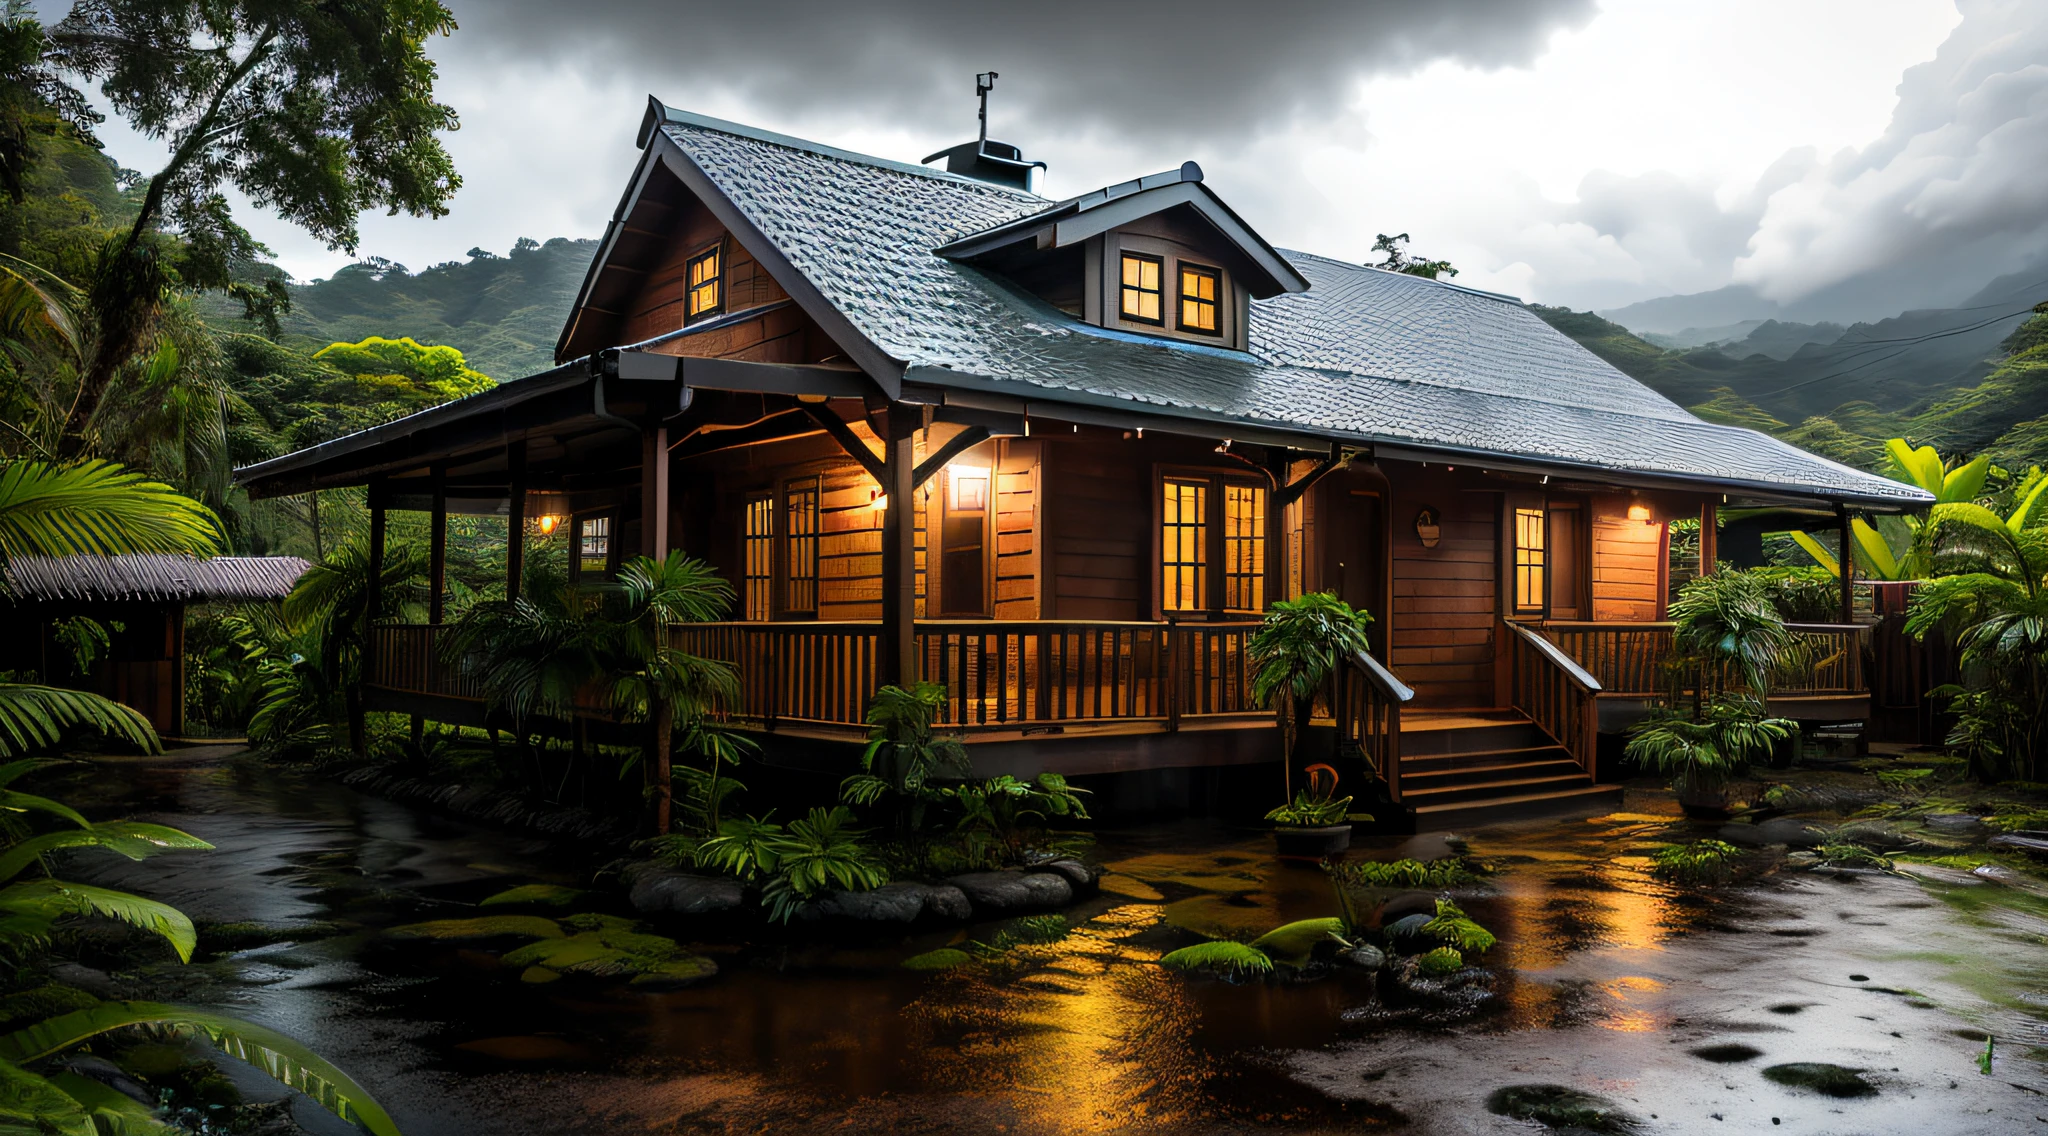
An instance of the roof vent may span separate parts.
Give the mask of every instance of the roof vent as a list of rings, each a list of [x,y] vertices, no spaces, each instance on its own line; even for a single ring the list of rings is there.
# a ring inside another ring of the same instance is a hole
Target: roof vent
[[[977,142],[964,143],[934,153],[921,160],[927,164],[943,157],[947,159],[946,172],[1029,191],[1032,169],[1046,169],[1046,163],[1025,160],[1018,146],[987,138],[987,98],[999,73],[989,72],[976,75],[977,95],[980,101],[980,132]]]

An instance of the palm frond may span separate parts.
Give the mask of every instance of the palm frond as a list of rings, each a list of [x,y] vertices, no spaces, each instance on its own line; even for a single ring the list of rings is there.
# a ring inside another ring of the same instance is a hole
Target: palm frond
[[[139,1025],[158,1025],[190,1031],[205,1038],[223,1053],[258,1067],[283,1084],[303,1092],[339,1118],[356,1123],[375,1136],[400,1136],[398,1128],[370,1094],[340,1069],[291,1038],[259,1025],[209,1011],[145,1002],[110,1002],[57,1017],[0,1037],[0,1060],[20,1064],[49,1057],[111,1031]]]
[[[0,555],[112,555],[128,553],[186,553],[199,556],[214,555],[221,547],[221,525],[214,512],[170,487],[112,463],[94,460],[66,466],[40,461],[17,461],[0,471]]]
[[[161,751],[159,740],[147,720],[132,708],[92,693],[34,684],[0,683],[0,757],[12,757],[24,751],[55,745],[69,728],[82,727],[132,744],[151,754]]]
[[[0,911],[23,920],[24,930],[39,922],[44,927],[65,914],[107,917],[159,935],[171,944],[183,961],[189,961],[196,944],[196,932],[190,918],[172,906],[111,889],[46,878],[0,887]],[[0,940],[9,936],[0,929]]]
[[[21,841],[0,852],[0,881],[10,880],[45,854],[64,849],[84,847],[105,847],[136,861],[170,850],[211,850],[213,845],[176,828],[140,822],[112,821],[77,829],[68,829],[40,835]]]
[[[0,1061],[0,1132],[10,1136],[101,1136],[92,1117],[80,1103],[49,1080],[6,1061]]]

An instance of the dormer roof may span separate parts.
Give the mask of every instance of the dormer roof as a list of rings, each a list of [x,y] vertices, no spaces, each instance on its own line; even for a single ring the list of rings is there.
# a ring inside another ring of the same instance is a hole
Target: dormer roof
[[[1240,254],[1249,269],[1240,277],[1255,299],[1305,291],[1310,283],[1275,249],[1205,185],[1199,164],[1189,161],[1174,169],[1109,186],[1053,204],[1038,212],[962,237],[932,250],[939,256],[968,261],[989,253],[1028,242],[1040,249],[1067,248],[1134,221],[1181,207],[1201,218]]]

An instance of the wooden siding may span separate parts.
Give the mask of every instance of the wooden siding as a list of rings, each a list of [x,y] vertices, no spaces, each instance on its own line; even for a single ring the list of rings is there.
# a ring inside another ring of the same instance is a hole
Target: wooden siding
[[[1080,434],[1055,434],[1044,439],[1042,472],[1046,500],[1051,609],[1045,616],[1068,620],[1135,620],[1151,618],[1148,583],[1152,572],[1150,461],[1144,446],[1124,444],[1114,432],[1090,430]]]
[[[1040,444],[1034,441],[1007,439],[999,443],[994,525],[994,618],[1005,620],[1032,619],[1040,617],[1038,544],[1039,516],[1038,493]]]
[[[1494,706],[1495,637],[1498,596],[1498,493],[1470,491],[1450,474],[1403,463],[1387,463],[1393,490],[1393,592],[1392,669],[1415,689],[1419,705],[1469,707]],[[1424,547],[1415,532],[1414,517],[1426,505],[1440,512],[1440,541],[1434,549]]]
[[[1597,497],[1592,503],[1592,619],[1599,621],[1652,621],[1661,617],[1660,563],[1664,555],[1665,526],[1659,521],[1632,521],[1625,516],[1631,499],[1620,497]]]

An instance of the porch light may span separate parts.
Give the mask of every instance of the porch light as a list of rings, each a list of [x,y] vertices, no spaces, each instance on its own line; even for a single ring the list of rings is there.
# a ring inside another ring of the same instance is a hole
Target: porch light
[[[538,518],[538,525],[540,533],[544,536],[550,535],[558,525],[560,519],[553,515],[543,515]]]
[[[955,511],[986,509],[988,503],[991,469],[987,466],[954,463],[947,466],[950,508]]]
[[[1640,504],[1633,504],[1628,507],[1627,516],[1631,521],[1646,522],[1651,519],[1651,512],[1647,506]]]
[[[871,497],[869,504],[870,509],[877,512],[885,511],[888,506],[888,495],[876,489],[870,489]]]

